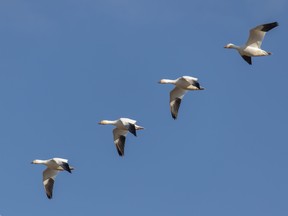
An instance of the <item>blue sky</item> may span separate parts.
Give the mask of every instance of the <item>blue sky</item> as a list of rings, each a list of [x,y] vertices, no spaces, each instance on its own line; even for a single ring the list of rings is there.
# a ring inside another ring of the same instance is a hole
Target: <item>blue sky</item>
[[[0,187],[0,215],[77,215],[81,214],[110,216],[114,215],[217,216],[272,216],[288,216],[287,130],[288,115],[287,88],[287,54],[288,20],[286,0],[273,0],[217,1],[208,0],[194,1],[148,0],[144,1],[116,0],[94,1],[90,0],[36,1],[5,0],[0,2],[0,29],[1,33],[0,58],[0,103],[1,155],[0,160],[2,175]],[[254,58],[252,66],[248,65],[236,51],[222,48],[229,42],[241,45],[246,42],[249,29],[257,25],[278,20],[279,26],[266,35],[262,48],[274,54],[268,57]],[[183,75],[197,76],[205,91],[189,92],[184,98],[176,122],[171,117],[169,107],[169,91],[174,87],[156,83],[163,78],[174,79]],[[77,169],[71,174],[63,172],[57,176],[52,200],[47,199],[42,186],[42,172],[45,166],[29,164],[33,159],[48,159],[54,157],[69,158],[69,163]],[[103,119],[116,119],[120,117],[130,117],[146,128],[139,132],[137,138],[128,133],[124,158],[119,157],[113,143],[112,126],[101,126],[96,123]]]

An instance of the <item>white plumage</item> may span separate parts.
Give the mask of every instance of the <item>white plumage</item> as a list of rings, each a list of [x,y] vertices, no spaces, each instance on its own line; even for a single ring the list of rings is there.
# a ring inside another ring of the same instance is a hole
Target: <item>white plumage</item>
[[[200,85],[197,78],[189,76],[183,76],[174,80],[166,79],[162,79],[158,82],[161,84],[173,84],[176,86],[175,87],[170,93],[170,108],[171,114],[174,119],[176,119],[178,115],[178,111],[182,100],[185,94],[188,90],[204,90],[204,88],[200,86]]]
[[[144,129],[144,128],[136,124],[136,120],[131,119],[127,118],[120,118],[117,120],[103,120],[99,122],[99,124],[106,125],[111,124],[109,125],[113,125],[116,127],[113,131],[114,144],[115,144],[119,155],[122,156],[124,156],[124,150],[126,138],[128,131],[134,135],[135,136],[137,136],[136,131],[139,130]]]
[[[224,48],[229,48],[236,49],[244,60],[249,64],[251,65],[252,61],[251,57],[264,56],[271,55],[271,53],[261,49],[262,42],[266,33],[267,32],[274,28],[278,26],[278,22],[272,22],[274,23],[269,23],[257,26],[254,28],[250,30],[250,34],[248,39],[245,45],[241,46],[238,46],[231,43],[227,44]]]
[[[59,171],[62,171],[67,170],[70,174],[72,169],[73,170],[74,168],[69,166],[68,161],[67,159],[59,158],[54,158],[46,160],[41,160],[37,159],[33,161],[32,160],[32,164],[42,164],[47,166],[47,167],[43,172],[43,183],[47,197],[50,199],[52,198],[53,192],[53,188],[55,180],[56,177]]]

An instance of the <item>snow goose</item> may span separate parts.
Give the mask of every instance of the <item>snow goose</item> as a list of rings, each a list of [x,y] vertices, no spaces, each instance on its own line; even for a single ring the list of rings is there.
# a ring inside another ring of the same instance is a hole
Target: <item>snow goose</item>
[[[224,48],[229,48],[236,49],[244,60],[249,64],[251,65],[252,61],[251,57],[264,56],[271,55],[271,52],[268,52],[261,49],[261,45],[265,35],[268,31],[278,26],[278,22],[271,22],[273,23],[269,23],[261,25],[260,25],[250,30],[250,34],[248,40],[244,46],[237,46],[231,43],[227,44]]]
[[[200,85],[197,78],[189,76],[183,76],[174,80],[166,79],[162,79],[158,82],[161,84],[173,84],[176,86],[175,87],[170,93],[170,108],[173,119],[176,119],[178,114],[179,106],[180,108],[181,101],[185,94],[188,90],[204,90],[204,88],[200,86]]]
[[[37,159],[32,161],[32,164],[42,164],[47,166],[47,167],[43,172],[43,182],[47,197],[50,199],[52,198],[53,189],[55,178],[59,171],[62,171],[67,170],[70,174],[72,169],[73,170],[74,168],[69,166],[68,161],[67,159],[57,158],[53,158],[51,159],[45,160],[41,160]]]
[[[107,124],[113,125],[116,127],[113,131],[114,142],[116,146],[118,153],[120,156],[124,156],[124,151],[126,136],[128,132],[128,131],[134,135],[135,136],[137,136],[136,131],[137,130],[144,129],[144,128],[138,125],[136,125],[136,121],[128,118],[121,118],[117,120],[103,120],[99,122],[99,124],[104,125],[109,125]]]

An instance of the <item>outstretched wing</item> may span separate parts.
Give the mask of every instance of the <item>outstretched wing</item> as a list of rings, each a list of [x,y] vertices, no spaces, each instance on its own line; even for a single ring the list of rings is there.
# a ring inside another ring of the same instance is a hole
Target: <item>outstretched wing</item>
[[[184,96],[186,92],[187,91],[180,88],[176,87],[170,92],[170,108],[171,114],[174,120],[175,119],[176,119],[178,115],[178,112],[182,99]]]
[[[260,48],[263,40],[266,33],[267,32],[272,29],[278,26],[278,23],[276,22],[272,22],[274,23],[269,23],[261,25],[258,26],[250,30],[250,34],[247,42],[246,43],[247,46],[251,46],[253,47]]]
[[[55,182],[56,175],[57,175],[59,171],[48,168],[43,171],[43,183],[47,197],[50,199],[52,198],[54,182]]]
[[[124,156],[124,152],[126,137],[127,132],[128,134],[127,130],[123,130],[118,128],[114,128],[116,129],[113,129],[114,145],[115,143],[119,156]]]

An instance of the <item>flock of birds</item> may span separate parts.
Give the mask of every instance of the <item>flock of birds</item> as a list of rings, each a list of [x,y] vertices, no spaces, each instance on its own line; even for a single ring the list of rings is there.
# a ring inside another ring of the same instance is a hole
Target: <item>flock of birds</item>
[[[278,26],[278,22],[269,23],[257,26],[250,30],[250,34],[248,39],[245,45],[241,46],[237,46],[231,43],[227,44],[224,48],[229,48],[236,49],[244,60],[251,65],[252,63],[252,57],[263,56],[271,55],[271,53],[261,49],[261,45],[265,35],[268,31]],[[175,85],[174,89],[170,93],[170,108],[171,114],[173,119],[176,119],[178,115],[178,111],[182,100],[184,96],[187,91],[196,90],[205,90],[200,85],[197,78],[189,76],[183,76],[174,80],[166,79],[162,79],[158,82],[161,84],[171,84]],[[117,120],[103,120],[98,123],[104,125],[114,125],[115,127],[113,130],[114,143],[118,152],[119,156],[124,156],[124,151],[126,136],[129,132],[136,136],[137,136],[136,131],[139,130],[144,129],[144,127],[137,125],[135,120],[127,118],[121,118]],[[59,171],[66,171],[70,173],[74,168],[69,165],[67,159],[59,158],[54,158],[46,160],[34,160],[31,164],[42,164],[48,166],[43,172],[43,182],[47,197],[50,199],[52,198],[53,188],[56,177]]]

